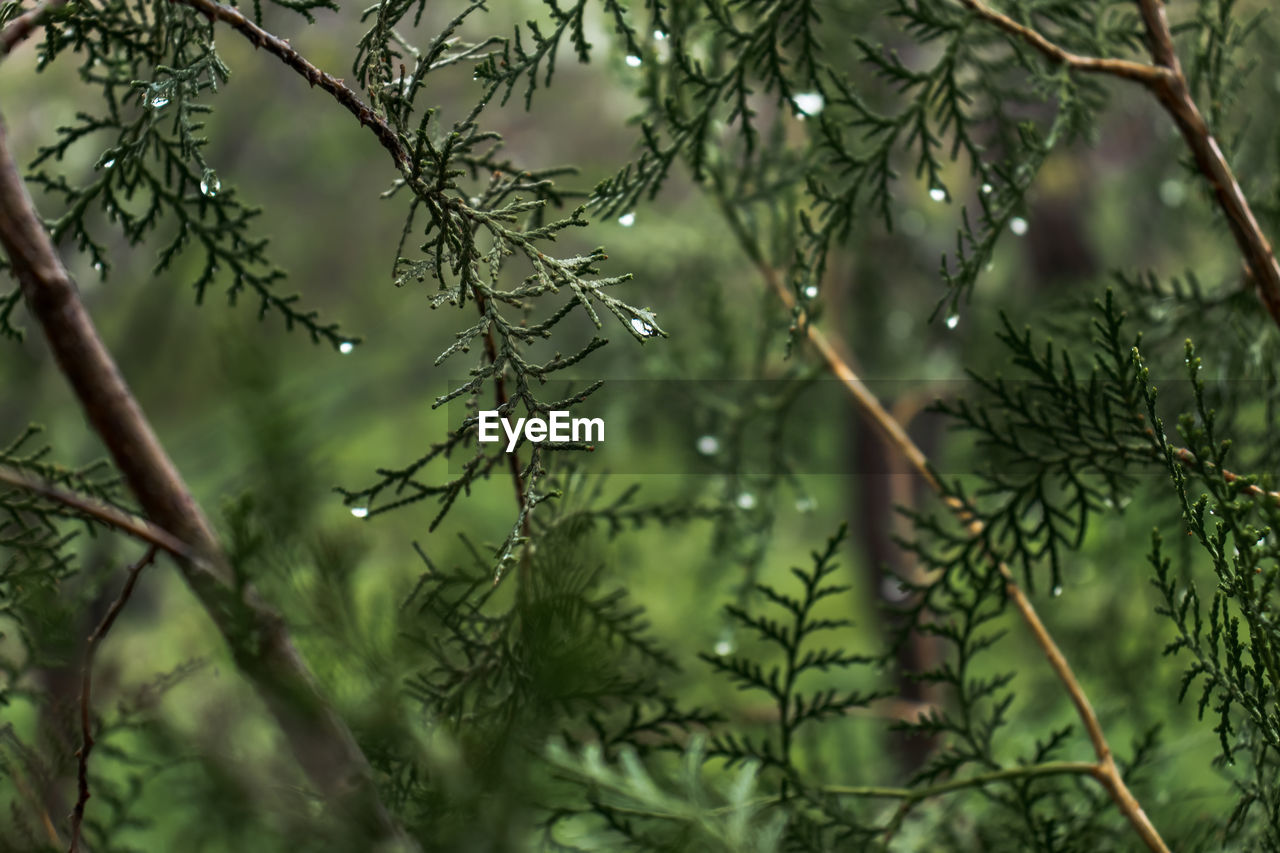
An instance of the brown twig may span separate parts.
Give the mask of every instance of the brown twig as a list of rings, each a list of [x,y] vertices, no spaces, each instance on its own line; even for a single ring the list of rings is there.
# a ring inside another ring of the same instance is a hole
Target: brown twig
[[[1184,448],[1176,447],[1170,449],[1177,461],[1191,468],[1202,467],[1211,469],[1215,467],[1212,463],[1202,463],[1191,451]],[[1241,491],[1251,497],[1264,498],[1280,503],[1280,492],[1266,490],[1255,484],[1250,484],[1243,487]],[[1222,469],[1221,474],[1224,480],[1229,483],[1234,483],[1242,479],[1240,475],[1236,474],[1229,470]]]
[[[1000,573],[1008,595],[1069,696],[1088,734],[1097,759],[1098,779],[1150,849],[1167,853],[1168,848],[1123,780],[1095,712],[1069,664],[1005,562],[988,551],[987,555]],[[884,408],[821,332],[814,327],[806,325],[808,336],[814,347],[887,438],[910,463],[935,492],[943,493],[943,487],[924,455],[898,423]],[[978,537],[985,527],[959,499],[948,495],[943,501],[959,518],[971,535]],[[772,277],[775,291],[789,305],[795,300],[774,273]]]
[[[1033,47],[1051,61],[1084,72],[1108,74],[1136,81],[1148,86],[1155,85],[1168,74],[1165,68],[1126,60],[1081,56],[1068,51],[1051,41],[1035,30],[1020,24],[1007,16],[994,10],[978,0],[959,0],[962,4],[980,17]]]
[[[1275,322],[1280,326],[1280,265],[1237,180],[1219,145],[1195,103],[1178,59],[1163,0],[1138,0],[1155,66],[1118,60],[1077,56],[1052,43],[1041,34],[997,12],[978,0],[957,0],[980,17],[1034,48],[1051,61],[1082,71],[1103,73],[1138,82],[1150,90],[1174,121],[1191,152],[1198,169],[1209,182],[1216,201],[1223,213],[1265,307]]]
[[[1149,848],[1158,853],[1168,853],[1168,848],[1123,780],[1092,705],[1064,656],[1005,562],[988,550],[985,554],[1001,575],[1007,594],[1066,691],[1087,733],[1095,753],[1095,777]],[[890,444],[904,457],[927,484],[942,497],[948,507],[975,538],[982,533],[985,527],[958,498],[946,495],[944,487],[923,453],[897,421],[866,386],[848,360],[840,354],[834,344],[802,314],[796,322],[799,329]],[[797,301],[776,270],[764,258],[722,193],[717,193],[717,200],[734,235],[768,286],[789,310],[794,310]]]
[[[312,86],[318,86],[328,93],[363,125],[369,128],[392,157],[398,169],[407,176],[413,174],[412,158],[393,128],[360,99],[356,92],[346,86],[344,81],[321,70],[296,51],[287,40],[278,37],[249,20],[237,9],[219,4],[213,0],[170,0],[198,11],[212,21],[222,21],[241,34],[256,48],[265,49],[301,75]]]
[[[131,536],[180,558],[190,560],[198,559],[192,549],[171,534],[144,519],[125,512],[114,506],[59,488],[5,465],[0,465],[0,482],[32,493],[61,504],[82,515],[119,530]]]
[[[60,848],[62,844],[60,837],[46,807],[42,802],[40,795],[36,793],[26,781],[20,769],[11,765],[7,770],[9,777],[20,796],[29,803],[32,809],[37,812],[41,827],[52,846]]]
[[[68,849],[69,853],[78,853],[85,809],[91,794],[88,779],[88,761],[95,742],[92,732],[92,707],[91,703],[92,669],[96,651],[131,596],[142,570],[154,561],[157,553],[157,545],[152,545],[140,560],[128,567],[128,573],[123,587],[96,628],[87,640],[82,668],[80,714],[82,746],[77,752],[78,764],[78,795],[71,817],[71,841]]]
[[[380,838],[402,840],[402,834],[380,801],[369,764],[348,728],[320,693],[310,672],[293,645],[283,621],[250,590],[237,583],[213,530],[159,441],[97,331],[70,276],[59,259],[9,151],[3,128],[0,124],[0,238],[32,319],[40,325],[54,358],[148,519],[194,551],[196,559],[178,558],[181,573],[230,646],[236,662],[275,717],[295,757],[316,789],[354,822]]]
[[[36,28],[42,24],[49,13],[65,5],[69,0],[48,0],[33,9],[13,19],[0,30],[0,57],[8,55],[14,48],[28,37]]]
[[[1280,325],[1280,265],[1219,145],[1194,101],[1174,47],[1172,33],[1162,0],[1138,0],[1148,35],[1152,57],[1170,73],[1160,85],[1151,87],[1162,105],[1174,120],[1192,153],[1198,169],[1208,179],[1215,198],[1226,219],[1249,269],[1262,301],[1276,323]]]

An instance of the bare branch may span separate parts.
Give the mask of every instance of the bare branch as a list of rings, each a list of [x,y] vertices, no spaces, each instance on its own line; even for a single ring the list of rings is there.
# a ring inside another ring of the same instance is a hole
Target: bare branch
[[[1074,70],[1085,72],[1106,74],[1139,82],[1149,87],[1160,85],[1169,72],[1166,68],[1120,59],[1102,58],[1081,56],[1070,52],[1051,41],[1035,30],[1018,23],[1007,16],[994,10],[978,0],[959,0],[962,4],[980,17],[1034,48],[1052,62],[1066,65]]]
[[[369,764],[347,727],[321,695],[313,677],[293,645],[283,621],[250,590],[237,583],[209,523],[184,484],[98,334],[73,282],[59,259],[8,150],[5,132],[0,124],[0,238],[33,319],[40,325],[56,361],[148,519],[188,546],[198,559],[178,559],[184,577],[227,641],[237,664],[273,713],[312,785],[356,824],[386,840],[404,838],[378,798]]]
[[[1148,34],[1152,57],[1170,73],[1161,85],[1152,87],[1158,99],[1173,119],[1192,153],[1197,168],[1206,178],[1234,236],[1262,301],[1275,322],[1280,326],[1280,264],[1226,158],[1193,99],[1174,47],[1172,33],[1162,0],[1138,0]]]
[[[92,669],[96,651],[131,596],[141,571],[155,560],[157,547],[153,544],[140,560],[129,567],[125,583],[119,594],[87,641],[82,668],[80,711],[82,745],[77,753],[78,763],[78,795],[71,817],[72,833],[68,853],[79,853],[85,807],[91,795],[88,779],[88,761],[95,742],[92,732],[91,706]]]
[[[182,559],[192,561],[199,560],[194,551],[173,535],[141,518],[125,512],[116,507],[54,486],[4,465],[0,465],[0,482],[31,493],[63,505],[79,514],[116,529]]]

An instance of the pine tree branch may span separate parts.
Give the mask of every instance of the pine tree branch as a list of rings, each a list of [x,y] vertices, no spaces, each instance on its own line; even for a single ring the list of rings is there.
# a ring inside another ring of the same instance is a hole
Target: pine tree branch
[[[1190,450],[1179,447],[1170,447],[1176,461],[1189,468],[1198,468],[1203,467],[1211,470],[1216,467],[1213,463],[1201,462]],[[1267,490],[1255,484],[1247,484],[1241,490],[1244,494],[1258,498],[1266,498],[1280,504],[1280,492]],[[1239,475],[1229,470],[1223,469],[1220,474],[1227,483],[1235,483],[1243,478]]]
[[[1081,57],[1064,50],[1033,29],[1020,24],[977,0],[957,0],[983,19],[1037,50],[1050,60],[1081,71],[1106,73],[1140,83],[1152,92],[1175,123],[1192,154],[1197,168],[1208,181],[1216,201],[1225,217],[1262,302],[1274,321],[1280,326],[1280,264],[1218,143],[1194,101],[1177,55],[1163,0],[1138,0],[1155,66],[1118,60]]]
[[[298,761],[317,790],[363,830],[386,840],[403,838],[378,797],[370,767],[349,729],[319,692],[312,675],[294,647],[281,618],[237,581],[207,520],[160,443],[96,329],[71,278],[58,257],[8,149],[5,131],[0,123],[0,239],[31,316],[39,324],[58,365],[148,519],[191,549],[196,557],[177,559],[183,576],[228,643],[237,664],[275,716]]]
[[[318,86],[329,94],[364,126],[368,127],[388,153],[410,187],[420,195],[424,193],[438,196],[437,201],[440,205],[462,210],[459,201],[434,192],[422,182],[409,150],[394,129],[371,109],[344,81],[321,70],[296,51],[289,43],[253,23],[238,10],[210,0],[169,0],[175,3],[188,6],[202,13],[211,21],[221,21],[242,35],[257,48],[265,49],[301,75],[313,87]],[[508,454],[508,464],[522,521],[522,535],[528,536],[530,528],[530,513],[519,454]],[[494,332],[491,326],[484,334],[485,351],[492,364],[498,358]],[[498,406],[503,406],[509,401],[502,374],[495,379],[495,394]],[[487,302],[482,293],[475,293],[475,302],[481,317],[485,317]]]
[[[1036,31],[991,8],[978,0],[959,0],[961,4],[980,17],[1034,48],[1051,61],[1083,72],[1107,74],[1135,81],[1150,87],[1158,85],[1169,73],[1167,68],[1119,59],[1080,56],[1066,50]]]
[[[1158,853],[1168,853],[1167,846],[1124,781],[1091,703],[1066,659],[1006,563],[988,550],[985,554],[1001,575],[1006,592],[1068,694],[1087,733],[1097,759],[1092,773],[1149,848]],[[942,497],[948,507],[975,538],[983,532],[985,526],[959,499],[946,495],[941,481],[923,453],[898,422],[867,387],[850,364],[830,341],[802,315],[795,321],[813,347],[890,444],[905,458],[931,488]],[[796,299],[777,272],[765,259],[760,249],[742,224],[719,185],[713,183],[717,201],[736,239],[747,254],[768,286],[789,310],[795,310]]]
[[[299,74],[313,87],[318,86],[328,93],[363,125],[369,127],[394,160],[397,168],[408,177],[414,174],[412,158],[408,149],[392,127],[361,100],[357,93],[346,85],[343,79],[335,77],[321,70],[296,51],[287,40],[278,37],[250,21],[237,9],[219,4],[213,0],[169,0],[192,8],[206,16],[211,22],[222,21],[241,34],[256,48],[265,49]]]
[[[126,580],[119,594],[87,641],[83,660],[80,706],[80,714],[82,745],[77,753],[78,763],[78,795],[71,817],[72,833],[68,853],[78,853],[85,809],[91,794],[88,779],[88,761],[95,742],[92,732],[91,705],[92,670],[96,650],[129,600],[142,570],[156,559],[157,547],[153,544],[140,560],[129,566]]]
[[[5,465],[0,465],[0,482],[31,493],[63,505],[75,512],[118,530],[182,559],[192,560],[196,559],[194,551],[173,535],[142,518],[130,514],[110,505],[51,485]]]
[[[1276,323],[1280,326],[1280,264],[1225,156],[1193,99],[1175,50],[1172,33],[1162,0],[1139,0],[1138,4],[1147,29],[1152,57],[1170,73],[1160,84],[1151,87],[1160,102],[1174,120],[1191,152],[1197,167],[1207,180],[1234,236],[1262,301]]]

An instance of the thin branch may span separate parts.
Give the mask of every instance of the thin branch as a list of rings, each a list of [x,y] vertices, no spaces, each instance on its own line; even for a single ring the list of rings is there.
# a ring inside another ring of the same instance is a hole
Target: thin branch
[[[1049,60],[1081,71],[1106,73],[1137,82],[1150,90],[1174,121],[1191,152],[1197,168],[1208,181],[1216,201],[1225,217],[1262,302],[1274,321],[1280,326],[1280,264],[1218,143],[1194,101],[1177,55],[1163,0],[1138,0],[1155,66],[1118,60],[1083,57],[1067,52],[1033,29],[1022,25],[976,0],[957,0],[980,17],[1043,54]]]
[[[851,797],[871,799],[898,799],[904,801],[904,805],[962,790],[984,787],[991,784],[1045,776],[1082,775],[1098,778],[1098,766],[1088,762],[1060,761],[1002,769],[923,787],[907,788],[876,786],[851,786],[831,785],[823,786],[814,792],[837,797]],[[677,820],[681,816],[671,812],[611,805],[609,810],[624,814]],[[765,796],[750,800],[748,805],[754,807],[773,805],[784,801],[785,797]],[[729,813],[743,808],[743,803],[706,809],[705,814],[718,815]]]
[[[60,369],[148,519],[194,551],[198,559],[180,558],[176,564],[227,642],[238,666],[270,709],[309,780],[324,797],[357,824],[384,839],[404,840],[402,834],[380,801],[369,764],[346,725],[320,693],[314,679],[295,648],[282,619],[236,578],[206,517],[186,487],[97,332],[74,283],[58,257],[8,149],[4,129],[0,123],[0,238],[32,318],[39,324]]]
[[[1152,87],[1158,99],[1174,120],[1191,152],[1197,167],[1207,180],[1234,236],[1262,301],[1276,323],[1280,326],[1280,264],[1225,156],[1194,101],[1174,47],[1172,33],[1162,0],[1139,0],[1139,5],[1148,34],[1152,57],[1171,73],[1163,84]]]
[[[1097,759],[1092,775],[1103,785],[1112,799],[1150,849],[1159,853],[1168,853],[1168,848],[1123,780],[1094,709],[1069,664],[1005,562],[988,550],[985,554],[1001,575],[1007,593],[1067,693],[1089,737]],[[904,457],[975,538],[983,532],[984,525],[957,497],[945,495],[943,485],[924,454],[896,420],[866,386],[848,360],[839,353],[835,345],[802,314],[797,320],[797,326],[889,443]],[[716,197],[734,235],[769,287],[789,310],[795,310],[795,297],[746,231],[723,192],[717,192]]]
[[[51,845],[57,848],[62,846],[61,839],[40,795],[36,793],[26,781],[20,769],[11,765],[7,771],[18,793],[38,815],[42,827]]]
[[[29,37],[36,28],[43,24],[50,13],[65,5],[69,0],[48,0],[29,11],[11,20],[0,32],[0,57],[6,56],[19,44]]]
[[[1167,68],[1119,59],[1081,56],[1068,51],[1051,41],[1035,30],[1020,24],[1007,16],[994,10],[978,0],[959,0],[963,5],[980,17],[1034,48],[1051,61],[1083,72],[1107,74],[1135,81],[1147,86],[1159,85],[1168,74]]]
[[[301,75],[312,86],[318,86],[328,93],[375,135],[409,185],[420,192],[430,190],[422,183],[409,150],[393,127],[378,115],[340,78],[336,78],[320,69],[295,50],[289,43],[253,23],[238,10],[210,0],[169,0],[197,10],[211,21],[221,21],[240,33],[255,47],[265,49]],[[508,464],[522,521],[522,535],[527,536],[530,529],[530,514],[519,455],[511,452],[508,456]],[[492,364],[498,359],[492,327],[485,332],[484,342],[486,354]],[[495,380],[495,394],[499,407],[508,401],[503,377],[500,373]],[[465,215],[466,209],[457,200],[440,197],[439,204],[451,207]],[[484,318],[487,304],[483,294],[476,292],[475,299],[478,311]]]
[[[63,505],[79,514],[121,531],[133,537],[180,558],[193,561],[198,559],[193,550],[173,535],[142,518],[125,512],[114,506],[57,487],[5,465],[0,465],[0,482],[31,493]]]
[[[1212,471],[1216,466],[1212,463],[1202,462],[1189,450],[1179,447],[1171,447],[1171,451],[1176,461],[1190,468],[1197,468],[1202,467]],[[1265,498],[1280,504],[1280,492],[1267,490],[1255,484],[1249,484],[1240,489],[1243,493],[1252,497]],[[1222,469],[1221,476],[1227,483],[1235,483],[1242,479],[1241,475],[1236,474],[1229,470]]]
[[[840,796],[872,798],[901,799],[910,802],[928,799],[957,791],[1003,782],[1046,776],[1063,775],[1085,775],[1098,779],[1101,773],[1097,764],[1087,762],[1059,761],[1040,764],[1014,767],[950,780],[930,786],[915,788],[901,788],[870,786],[825,786],[821,788],[822,793]]]
[[[412,157],[393,128],[373,111],[344,81],[321,70],[296,51],[287,41],[254,24],[238,10],[209,0],[170,0],[176,3],[190,7],[205,15],[211,21],[222,21],[243,35],[254,47],[267,50],[301,75],[312,86],[318,86],[329,94],[358,119],[361,124],[370,128],[384,148],[391,154],[399,170],[409,176],[413,173]]]
[[[82,668],[80,711],[82,746],[77,752],[78,764],[78,795],[71,817],[72,833],[68,853],[78,853],[85,809],[91,795],[88,779],[88,761],[95,742],[92,732],[91,709],[92,670],[96,651],[131,596],[141,572],[146,566],[154,562],[158,546],[152,545],[140,560],[129,567],[126,580],[119,594],[87,641]]]
[[[1138,0],[1138,4],[1150,40],[1149,47],[1153,60],[1159,65],[1167,69],[1177,78],[1183,77],[1167,16],[1162,0]]]

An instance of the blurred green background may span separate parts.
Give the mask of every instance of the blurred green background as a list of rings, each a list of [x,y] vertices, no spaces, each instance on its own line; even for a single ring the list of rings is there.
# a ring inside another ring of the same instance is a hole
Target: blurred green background
[[[409,668],[397,651],[398,607],[424,569],[413,543],[442,567],[471,561],[460,531],[481,545],[501,542],[515,515],[509,480],[485,481],[431,533],[429,502],[366,519],[354,518],[332,486],[361,487],[382,467],[401,467],[445,434],[452,410],[430,408],[461,370],[432,364],[473,308],[431,310],[428,286],[395,288],[390,272],[405,213],[401,199],[379,200],[395,174],[372,136],[318,90],[226,29],[217,29],[217,44],[233,75],[214,101],[206,156],[225,188],[260,206],[273,260],[290,272],[283,286],[363,340],[345,356],[212,291],[198,308],[189,287],[197,258],[153,276],[154,247],[111,243],[111,265],[101,278],[71,246],[61,247],[102,333],[195,495],[225,530],[244,509],[283,543],[260,562],[257,579],[270,599],[291,601],[287,614],[308,660],[354,725],[376,725],[379,701],[399,702],[393,687]],[[818,461],[774,491],[719,467],[703,435],[724,449],[715,401],[690,400],[667,411],[650,396],[661,383],[782,376],[787,366],[785,318],[711,204],[685,173],[676,173],[656,200],[635,210],[633,225],[607,219],[571,236],[568,248],[607,247],[607,273],[632,272],[627,298],[654,309],[671,339],[644,343],[608,325],[610,344],[578,368],[578,376],[614,380],[586,410],[609,423],[612,471],[587,459],[582,469],[613,495],[638,482],[641,502],[689,501],[726,506],[735,518],[629,531],[596,543],[610,577],[627,586],[684,668],[672,685],[695,702],[750,721],[759,703],[712,676],[696,654],[749,640],[728,634],[721,607],[739,598],[749,564],[759,562],[761,579],[780,583],[842,522],[852,528],[841,571],[853,592],[830,605],[856,621],[844,645],[877,649],[884,644],[885,563],[903,568],[888,536],[905,531],[888,506],[900,501],[928,506],[906,476],[890,474],[884,450],[848,402],[827,387],[814,392],[821,404],[785,424],[785,439]],[[999,311],[1040,327],[1102,292],[1111,269],[1195,270],[1205,283],[1227,278],[1239,265],[1225,232],[1202,226],[1213,218],[1205,192],[1187,179],[1171,125],[1141,93],[1111,83],[1117,102],[1093,142],[1053,154],[1034,186],[1024,234],[1007,237],[953,330],[931,315],[941,294],[937,259],[953,245],[958,208],[932,201],[922,180],[901,179],[893,234],[869,220],[838,253],[820,298],[820,328],[839,339],[900,412],[915,412],[932,397],[966,393],[965,368],[987,373],[1008,369],[993,336]],[[1084,549],[1068,558],[1060,596],[1040,584],[1032,596],[1093,699],[1112,742],[1123,749],[1156,722],[1164,724],[1154,773],[1181,777],[1183,798],[1149,803],[1158,826],[1190,825],[1225,804],[1226,782],[1209,767],[1217,739],[1175,695],[1182,664],[1160,657],[1170,631],[1155,615],[1145,556],[1152,524],[1170,522],[1169,507],[1137,501],[1091,530]],[[243,723],[237,709],[256,701],[228,663],[223,645],[174,571],[153,569],[99,657],[99,703],[142,702],[142,687],[189,662],[202,662],[157,702],[163,737],[200,744],[209,764],[273,787],[292,777],[269,725]],[[642,80],[597,16],[589,67],[562,56],[556,82],[527,113],[518,97],[484,114],[517,160],[537,166],[578,165],[565,187],[586,191],[635,151],[635,88]],[[83,463],[105,455],[34,329],[24,343],[0,348],[0,438],[38,422],[61,460]],[[36,75],[31,42],[0,67],[0,107],[21,163],[94,97],[65,60]],[[901,780],[919,757],[860,714],[825,728],[805,757],[820,775],[849,785]],[[1010,731],[1035,734],[1073,721],[1072,710],[1022,625],[1007,618],[1009,635],[989,665],[1018,670],[1012,718],[1037,721]],[[310,25],[273,8],[266,23],[320,67],[340,77],[350,66],[359,13],[353,6]],[[69,613],[111,594],[136,547],[102,539],[84,550],[86,574],[66,592]],[[918,439],[951,471],[971,465],[967,440],[924,416],[915,423]],[[462,67],[440,76],[429,95],[448,119],[466,114],[481,85]],[[183,784],[147,785],[139,794],[181,814],[198,784],[179,766],[166,771]],[[134,828],[140,849],[182,849],[182,819]],[[540,12],[540,3],[496,3],[485,24],[496,33]],[[1280,85],[1272,55],[1257,56],[1258,104],[1270,103]],[[18,701],[0,719],[28,737],[40,728],[35,706]],[[1186,329],[1162,329],[1153,357],[1177,364]],[[83,143],[61,165],[71,176],[89,172],[102,151]],[[420,31],[431,34],[457,10],[429,3]],[[1273,156],[1259,144],[1241,149],[1241,175]],[[832,36],[864,12],[832,4]],[[1155,300],[1135,314],[1139,326],[1159,327],[1161,305]],[[707,346],[711,323],[727,324],[730,347]],[[201,849],[238,849],[234,827]],[[1078,736],[1069,758],[1089,758],[1088,742]],[[1248,130],[1262,139],[1272,119],[1265,115]],[[593,332],[580,317],[573,328],[583,344]],[[1218,342],[1202,336],[1202,354],[1211,362]],[[1008,742],[1009,756],[1030,752],[1032,743]],[[801,118],[786,118],[787,132],[803,137]],[[81,637],[93,620],[67,615]],[[264,755],[282,766],[264,775]]]

